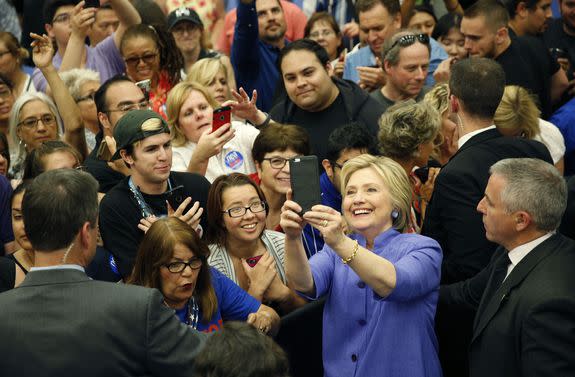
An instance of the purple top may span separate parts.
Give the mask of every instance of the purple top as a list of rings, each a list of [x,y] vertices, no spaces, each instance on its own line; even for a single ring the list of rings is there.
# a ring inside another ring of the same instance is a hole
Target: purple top
[[[100,82],[103,83],[110,78],[125,71],[125,65],[122,57],[114,42],[114,34],[112,34],[94,47],[86,46],[87,52],[87,58],[85,68],[99,72],[100,76]],[[32,75],[33,82],[37,90],[45,93],[47,83],[45,78],[38,68],[35,68]],[[58,51],[53,58],[52,62],[55,68],[59,70],[63,58]]]
[[[438,347],[434,329],[434,319],[438,297],[442,256],[439,244],[432,239],[416,234],[402,234],[390,228],[375,239],[373,252],[394,264],[397,277],[396,287],[386,299],[379,296],[348,266],[343,264],[340,257],[327,245],[309,260],[316,290],[316,298],[327,294],[323,318],[323,360],[325,376],[360,376],[417,377],[421,376],[438,377],[442,374],[437,352]],[[362,235],[351,235],[364,247],[366,240]]]

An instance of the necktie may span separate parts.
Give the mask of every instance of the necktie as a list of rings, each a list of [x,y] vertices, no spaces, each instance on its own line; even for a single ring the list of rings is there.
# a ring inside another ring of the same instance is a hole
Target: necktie
[[[485,303],[489,303],[492,297],[503,282],[506,276],[508,267],[511,262],[508,255],[508,253],[505,249],[505,254],[498,258],[494,267],[492,278],[490,282],[487,286],[484,293]]]

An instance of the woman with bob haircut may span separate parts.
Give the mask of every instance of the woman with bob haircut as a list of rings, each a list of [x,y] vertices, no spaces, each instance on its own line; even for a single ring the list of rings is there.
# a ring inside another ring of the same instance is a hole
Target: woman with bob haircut
[[[220,57],[206,58],[202,59],[193,64],[186,78],[186,81],[199,83],[205,87],[220,107],[225,102],[233,99],[231,91],[236,89],[236,84],[233,70],[230,65],[227,65],[224,59],[230,60],[226,57],[218,56]]]
[[[449,109],[449,87],[447,83],[440,83],[442,84],[437,84],[425,95],[423,100],[433,106],[438,111],[441,116],[441,126],[440,130],[441,142],[434,150],[431,155],[441,166],[445,165],[453,155],[457,152],[459,135],[458,134],[457,124],[451,119],[452,115]]]
[[[329,377],[355,375],[367,377],[383,375],[393,377],[418,376],[438,377],[442,374],[438,356],[438,345],[434,330],[434,319],[438,297],[442,256],[440,246],[435,240],[416,234],[401,233],[408,227],[411,198],[411,185],[403,167],[391,159],[364,154],[347,161],[342,170],[342,214],[330,207],[317,205],[301,216],[301,207],[289,197],[282,210],[281,225],[285,232],[286,266],[287,275],[296,290],[314,300],[326,295],[323,317],[323,349],[324,375]],[[319,230],[325,241],[324,250],[307,259],[301,238],[302,228],[307,223]],[[351,234],[347,235],[343,230],[347,227]]]
[[[190,226],[176,217],[165,217],[154,222],[145,234],[138,251],[132,275],[127,282],[133,284],[160,290],[164,297],[163,304],[173,309],[182,322],[200,331],[209,332],[220,330],[224,321],[233,320],[246,321],[265,333],[276,334],[279,326],[279,318],[273,309],[261,304],[226,277],[207,264],[206,260],[209,254],[209,249]]]
[[[221,126],[217,130],[213,130],[213,111],[219,107],[205,87],[197,83],[185,81],[175,86],[169,94],[167,104],[168,123],[171,127],[173,143],[173,153],[172,170],[192,172],[203,175],[211,182],[220,175],[236,172],[250,174],[256,171],[251,151],[255,138],[259,134],[259,130],[252,126],[238,121],[232,121]]]
[[[284,268],[284,234],[266,229],[267,204],[262,190],[245,174],[234,173],[229,175],[217,177],[210,189],[207,206],[208,220],[208,228],[207,239],[210,245],[209,264],[225,275],[258,300],[279,307],[283,315],[306,303],[288,285]]]

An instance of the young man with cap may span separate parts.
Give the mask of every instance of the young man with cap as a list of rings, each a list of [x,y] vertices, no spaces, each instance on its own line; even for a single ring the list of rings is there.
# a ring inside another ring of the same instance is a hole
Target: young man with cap
[[[205,45],[204,30],[204,25],[196,11],[190,8],[180,7],[171,12],[168,16],[167,21],[167,26],[173,37],[179,50],[184,58],[184,68],[187,73],[192,65],[197,61],[201,59],[219,56],[219,53],[207,49]]]
[[[105,248],[114,255],[120,275],[125,279],[131,272],[138,247],[151,218],[169,215],[178,217],[197,229],[202,211],[206,206],[210,184],[202,175],[188,173],[171,172],[172,152],[170,131],[167,123],[156,113],[150,110],[132,110],[123,116],[115,126],[114,135],[117,145],[117,152],[112,156],[112,160],[122,159],[130,169],[132,175],[125,178],[104,197],[100,205],[100,229]],[[179,185],[184,187],[177,195],[186,199],[176,208],[170,209],[167,204],[168,194],[171,190],[178,190]]]

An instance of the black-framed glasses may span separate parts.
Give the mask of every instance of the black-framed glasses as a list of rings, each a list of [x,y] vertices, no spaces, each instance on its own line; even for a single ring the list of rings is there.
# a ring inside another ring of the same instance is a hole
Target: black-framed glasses
[[[192,270],[196,270],[200,268],[203,264],[203,258],[198,257],[194,257],[187,262],[180,261],[168,263],[164,265],[168,270],[169,272],[174,273],[179,273],[183,272],[186,267],[189,266]]]
[[[404,35],[398,38],[391,46],[388,51],[389,52],[390,51],[397,45],[404,47],[410,46],[416,42],[416,40],[423,44],[429,44],[430,40],[428,35],[426,34],[420,33],[422,34],[414,34]]]
[[[84,96],[80,97],[76,99],[76,103],[77,103],[89,100],[94,101],[95,101],[95,92],[92,92]]]
[[[52,21],[52,23],[67,23],[70,21],[71,15],[68,13],[62,13],[55,17]]]
[[[236,218],[244,216],[249,209],[253,213],[258,213],[266,210],[267,205],[265,201],[258,201],[252,203],[246,207],[234,207],[227,210],[222,211],[222,213],[227,213],[231,218]]]
[[[132,66],[136,67],[140,60],[144,61],[144,63],[149,64],[153,63],[155,58],[158,56],[158,53],[147,53],[141,56],[137,56],[124,59],[126,65]]]
[[[46,126],[51,126],[55,124],[56,122],[56,118],[54,115],[50,114],[45,114],[38,118],[33,117],[24,119],[24,120],[16,125],[24,127],[28,129],[32,129],[37,127],[39,121],[43,121],[41,122]]]
[[[272,157],[270,158],[263,158],[262,160],[270,161],[269,162],[271,167],[275,169],[283,169],[286,164],[291,158],[276,157]]]
[[[148,100],[144,100],[138,103],[128,103],[120,105],[119,105],[117,109],[110,109],[105,112],[126,112],[139,109],[140,110],[144,110],[149,108],[149,102]]]

